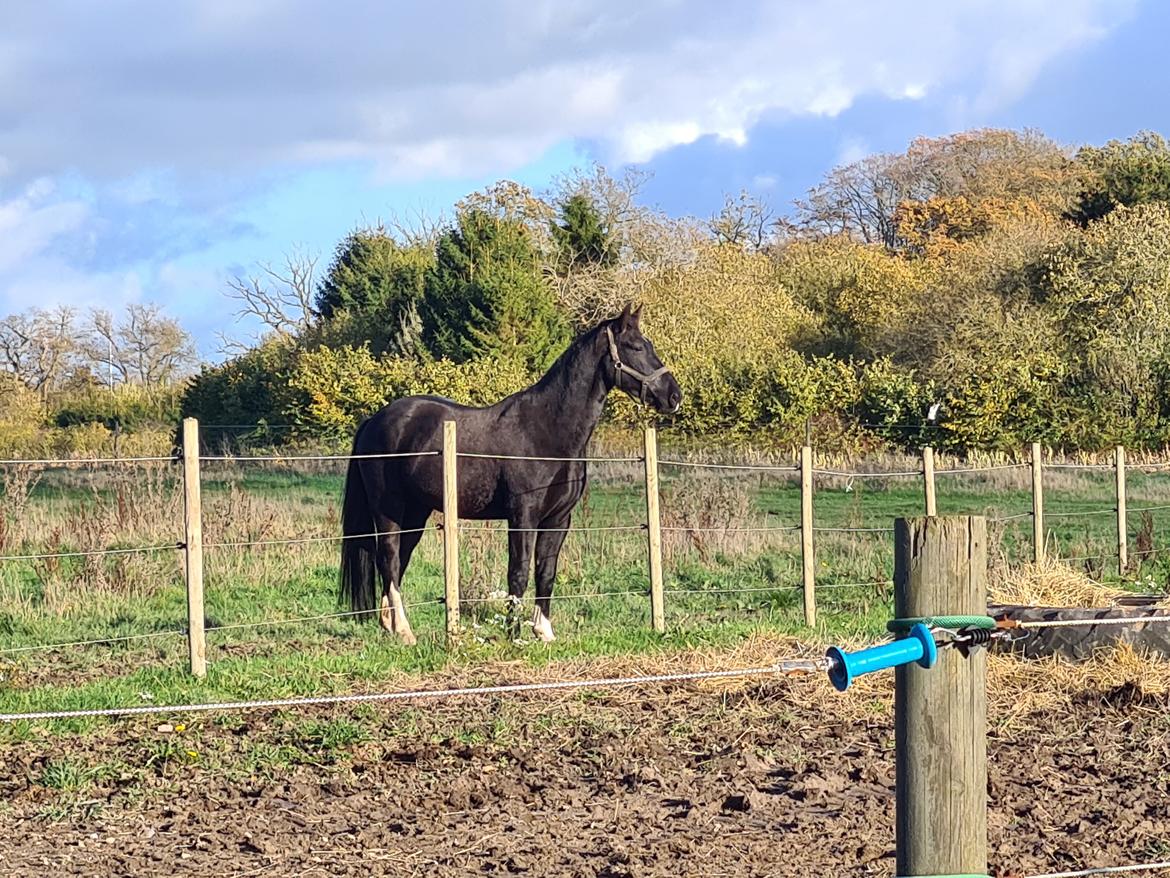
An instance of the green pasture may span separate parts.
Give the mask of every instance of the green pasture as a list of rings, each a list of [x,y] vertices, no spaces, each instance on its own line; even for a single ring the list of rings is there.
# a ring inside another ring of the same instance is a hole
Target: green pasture
[[[337,534],[341,468],[325,464],[310,472],[270,464],[209,467],[204,480],[205,577],[209,672],[202,682],[188,677],[185,637],[186,604],[181,557],[182,507],[173,470],[116,475],[83,471],[43,472],[22,499],[16,485],[5,495],[3,556],[147,545],[169,547],[147,554],[0,561],[0,712],[271,698],[384,689],[406,674],[503,658],[538,664],[560,659],[730,645],[760,630],[794,635],[811,644],[881,636],[892,602],[892,521],[923,510],[921,477],[817,477],[815,499],[818,629],[805,629],[801,604],[799,532],[799,485],[789,474],[663,468],[662,501],[666,579],[666,636],[650,631],[645,532],[588,530],[644,522],[645,502],[637,465],[597,467],[564,549],[554,605],[555,644],[534,643],[525,627],[514,641],[505,625],[505,536],[501,526],[462,532],[463,634],[450,648],[443,639],[443,582],[438,534],[426,534],[407,577],[405,593],[419,645],[406,649],[369,621],[338,618],[290,621],[336,613],[337,542],[214,547],[215,543],[282,541]],[[1047,548],[1102,579],[1117,579],[1113,475],[1107,471],[1051,471],[1046,480]],[[1023,469],[938,475],[938,512],[986,514],[993,520],[1031,511],[1029,473]],[[1170,502],[1170,475],[1147,475],[1130,473],[1130,553],[1142,562],[1126,577],[1144,588],[1163,587],[1166,512],[1138,510]],[[993,564],[1006,566],[1031,557],[1032,521],[1026,516],[991,524]],[[132,640],[41,650],[43,645],[129,636]]]

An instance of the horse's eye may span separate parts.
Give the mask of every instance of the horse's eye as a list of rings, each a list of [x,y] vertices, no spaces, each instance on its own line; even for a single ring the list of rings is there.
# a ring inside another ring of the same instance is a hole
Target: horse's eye
[[[640,353],[645,351],[645,346],[640,343],[636,343],[631,345],[631,349],[633,352]]]

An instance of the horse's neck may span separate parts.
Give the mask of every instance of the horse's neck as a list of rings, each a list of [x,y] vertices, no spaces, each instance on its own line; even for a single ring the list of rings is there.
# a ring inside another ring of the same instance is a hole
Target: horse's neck
[[[608,390],[598,368],[600,356],[595,338],[592,343],[587,342],[580,345],[571,353],[568,360],[561,363],[525,394],[533,415],[542,419],[543,428],[552,446],[549,450],[568,456],[581,456],[602,415]]]

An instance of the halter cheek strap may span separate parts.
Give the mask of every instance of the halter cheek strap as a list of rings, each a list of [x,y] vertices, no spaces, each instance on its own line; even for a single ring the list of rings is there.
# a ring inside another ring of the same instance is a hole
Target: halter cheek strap
[[[641,383],[638,398],[643,405],[648,405],[647,396],[650,384],[654,380],[669,371],[668,367],[663,366],[648,374],[642,372],[627,365],[622,362],[611,327],[607,326],[606,331],[610,355],[617,375],[625,373]]]

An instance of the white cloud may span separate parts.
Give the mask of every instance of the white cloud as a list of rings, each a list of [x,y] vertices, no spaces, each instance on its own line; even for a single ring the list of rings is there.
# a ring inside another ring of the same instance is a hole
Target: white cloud
[[[56,258],[44,257],[23,263],[4,282],[4,306],[7,312],[22,311],[29,308],[67,305],[82,311],[100,307],[117,310],[125,304],[142,299],[143,284],[138,271],[96,272],[81,271]]]
[[[283,163],[369,160],[390,177],[505,173],[569,137],[601,144],[612,161],[638,161],[709,134],[739,144],[764,113],[835,115],[866,94],[913,100],[958,84],[972,97],[968,104],[981,112],[1018,96],[1050,59],[1097,38],[1133,8],[1133,0],[1067,0],[1057,14],[1041,0],[995,0],[924,4],[912,0],[800,2],[759,0],[730,7],[701,0],[575,0],[513,0],[492,4],[328,4],[267,0],[158,3],[134,0],[80,7],[51,1],[8,10],[0,45],[0,117],[21,120],[0,134],[0,153],[23,180],[73,167],[89,178],[126,177],[153,166],[237,172]]]
[[[88,208],[83,202],[72,200],[52,201],[53,187],[51,181],[41,178],[28,184],[21,195],[6,201],[0,200],[0,272],[8,271],[46,250],[61,236],[81,229],[89,214]]]
[[[320,3],[309,0],[116,0],[98,5],[45,0],[37,4],[7,4],[0,34],[0,306],[10,309],[61,302],[84,307],[158,296],[211,321],[191,297],[216,284],[215,268],[202,265],[191,275],[166,266],[219,240],[251,234],[232,218],[232,203],[265,181],[298,169],[355,161],[374,169],[377,182],[508,174],[569,140],[587,141],[607,163],[647,161],[665,150],[708,136],[741,146],[764,115],[836,115],[865,95],[908,101],[941,95],[963,111],[962,125],[1021,95],[1049,61],[1098,38],[1131,11],[1135,0],[1065,0],[1058,15],[1042,0],[964,0],[926,5],[910,0],[874,4],[860,0],[750,0],[730,6],[702,0],[455,0],[436,4]],[[864,143],[846,141],[839,160],[863,154]]]

